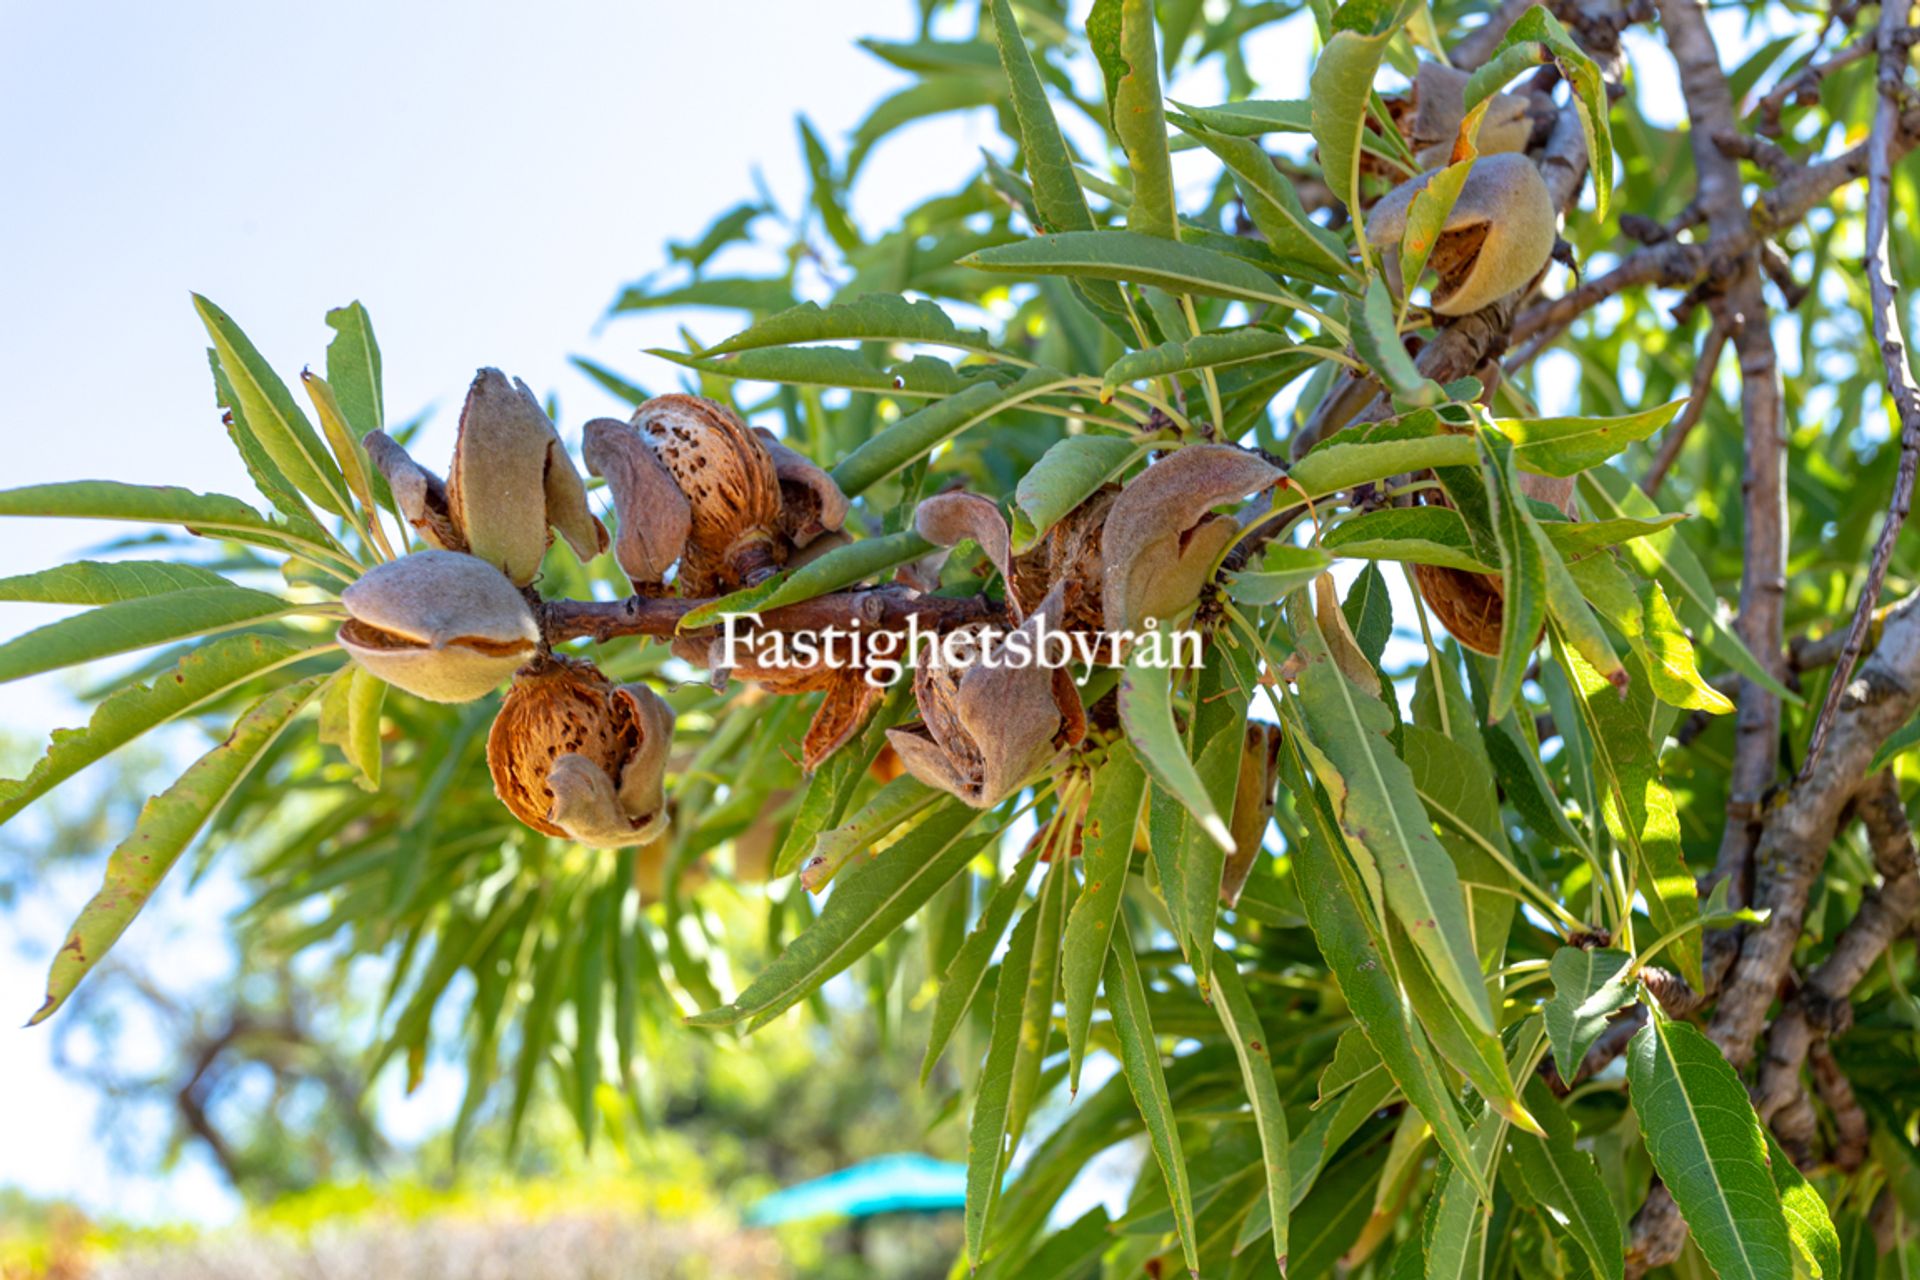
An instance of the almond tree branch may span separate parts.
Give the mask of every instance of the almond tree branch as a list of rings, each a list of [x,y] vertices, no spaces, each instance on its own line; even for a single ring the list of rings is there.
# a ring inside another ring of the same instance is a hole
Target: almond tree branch
[[[1895,135],[1900,131],[1900,104],[1910,46],[1898,39],[1912,10],[1909,4],[1886,4],[1882,9],[1878,32],[1879,96],[1868,142],[1867,256],[1865,266],[1870,296],[1870,319],[1897,417],[1900,446],[1900,460],[1889,510],[1879,534],[1843,649],[1813,731],[1801,775],[1805,779],[1818,764],[1849,677],[1865,643],[1873,611],[1883,587],[1897,537],[1910,510],[1920,452],[1920,390],[1910,370],[1897,288],[1891,274],[1888,252]]]
[[[1665,429],[1660,448],[1642,481],[1642,490],[1651,496],[1656,493],[1676,460],[1691,432],[1703,416],[1713,393],[1712,384],[1732,326],[1716,308],[1711,327],[1698,355],[1687,403],[1676,420]]]
[[[838,629],[849,631],[903,631],[916,618],[923,629],[940,630],[1001,616],[998,603],[979,596],[957,598],[923,595],[905,587],[893,585],[831,594],[764,612],[758,629],[788,631]],[[681,619],[710,600],[632,596],[618,601],[549,600],[541,605],[543,632],[549,645],[582,637],[601,643],[620,636],[676,637]]]
[[[1794,999],[1787,1003],[1771,1025],[1755,1092],[1755,1106],[1797,1164],[1810,1160],[1818,1122],[1800,1082],[1800,1071],[1809,1054],[1826,1038],[1843,1033],[1852,1023],[1851,993],[1895,938],[1911,924],[1920,908],[1920,859],[1892,772],[1883,769],[1863,784],[1856,798],[1856,811],[1868,833],[1881,884],[1866,891],[1854,918],[1836,939],[1827,957],[1809,975]]]

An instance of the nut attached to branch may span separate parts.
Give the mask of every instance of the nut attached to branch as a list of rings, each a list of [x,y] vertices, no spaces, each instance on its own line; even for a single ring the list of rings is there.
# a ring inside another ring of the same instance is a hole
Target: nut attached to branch
[[[350,655],[376,677],[430,701],[452,703],[471,701],[488,693],[536,654],[541,633],[522,593],[495,567],[468,554],[428,549],[374,567],[341,594],[350,618],[339,629],[339,641]]]
[[[648,843],[662,834],[668,823],[663,785],[674,720],[671,708],[654,691],[640,684],[613,685],[589,662],[548,657],[520,671],[490,730],[487,754],[497,796],[520,821],[537,831],[599,848],[617,848]]]
[[[370,432],[364,440],[371,459],[387,480],[402,515],[433,549],[468,552],[498,567],[518,587],[532,583],[551,540],[550,527],[559,531],[583,562],[607,549],[607,533],[588,508],[584,485],[550,420],[525,384],[491,368],[478,371],[464,404],[449,477],[445,483],[417,463],[385,432]]]
[[[606,418],[589,421],[584,428],[583,456],[591,474],[605,478],[613,498],[617,523],[614,551],[617,561],[640,595],[659,595],[666,573],[685,551],[691,528],[691,506],[671,475],[632,426],[615,419]]]
[[[1474,312],[1530,284],[1549,263],[1557,236],[1557,216],[1551,195],[1537,168],[1525,155],[1508,153],[1483,156],[1474,161],[1428,261],[1440,277],[1432,295],[1432,310],[1439,315],[1462,315]],[[1412,200],[1440,172],[1436,168],[1394,189],[1377,202],[1366,221],[1366,236],[1391,267],[1396,267]]]
[[[693,395],[671,394],[647,400],[633,415],[634,427],[672,477],[690,505],[691,532],[679,579],[683,596],[710,596],[771,577],[786,557],[780,537],[781,486],[769,451],[732,410],[714,401]]]

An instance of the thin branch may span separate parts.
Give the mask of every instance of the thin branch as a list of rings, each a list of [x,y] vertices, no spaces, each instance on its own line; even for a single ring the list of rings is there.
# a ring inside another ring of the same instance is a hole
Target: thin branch
[[[1920,464],[1920,389],[1910,371],[1897,287],[1891,275],[1888,249],[1895,136],[1900,126],[1900,97],[1903,91],[1909,46],[1898,39],[1912,10],[1906,5],[1885,5],[1882,10],[1879,29],[1879,97],[1868,144],[1867,256],[1865,266],[1870,296],[1870,319],[1889,391],[1896,407],[1900,444],[1900,459],[1890,506],[1873,553],[1848,634],[1813,731],[1801,777],[1808,777],[1818,764],[1854,666],[1863,648],[1898,536],[1911,508],[1916,471]]]
[[[1642,481],[1642,490],[1651,496],[1656,493],[1673,466],[1693,429],[1702,418],[1713,394],[1712,384],[1719,365],[1721,354],[1734,326],[1716,310],[1712,325],[1697,358],[1687,404],[1676,419],[1667,429],[1658,452]]]
[[[1787,105],[1808,105],[1815,101],[1821,82],[1830,74],[1874,54],[1880,46],[1882,36],[1878,32],[1862,37],[1825,59],[1812,62],[1796,74],[1783,79],[1758,102],[1748,120],[1759,133],[1777,137],[1782,130],[1781,116]],[[1896,39],[1902,48],[1911,47],[1920,37],[1920,28],[1903,27],[1896,34]]]
[[[1000,605],[981,596],[957,598],[924,595],[897,585],[836,593],[770,610],[763,614],[758,629],[788,631],[838,629],[876,632],[903,631],[914,618],[924,630],[942,630],[1000,616]],[[620,636],[674,637],[682,618],[711,600],[633,597],[617,601],[550,600],[542,606],[544,634],[549,645],[584,637],[601,643]]]

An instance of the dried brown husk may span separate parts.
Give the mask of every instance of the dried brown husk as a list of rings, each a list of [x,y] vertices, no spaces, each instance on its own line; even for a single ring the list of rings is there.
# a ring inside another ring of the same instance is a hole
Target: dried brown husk
[[[1504,586],[1500,574],[1479,573],[1448,566],[1414,565],[1415,574],[1423,599],[1448,631],[1465,646],[1484,655],[1498,656],[1500,652],[1504,606]],[[1524,496],[1552,504],[1571,518],[1576,515],[1574,479],[1521,472],[1518,487]],[[1435,505],[1449,505],[1440,494],[1429,492],[1425,501]]]
[[[1228,906],[1235,906],[1261,852],[1263,837],[1277,800],[1278,754],[1282,737],[1279,725],[1250,721],[1245,728],[1245,740],[1236,784],[1234,804],[1229,828],[1235,845],[1224,864],[1220,899]]]
[[[605,478],[613,498],[617,524],[613,550],[617,561],[640,595],[658,595],[662,590],[666,575],[684,553],[691,531],[691,506],[671,475],[631,424],[605,417],[588,422],[584,429],[583,457],[591,474]]]
[[[524,383],[488,367],[477,372],[462,410],[453,461],[447,483],[450,513],[473,554],[497,565],[519,586],[533,582],[550,541],[549,526],[558,531],[582,560],[590,560],[606,548],[608,535],[588,507],[584,484],[538,400]]]
[[[829,473],[764,429],[754,427],[754,432],[765,448],[774,466],[781,494],[780,519],[781,533],[795,550],[808,548],[821,536],[841,530],[850,507],[849,501]]]
[[[417,464],[394,439],[380,429],[366,434],[363,442],[371,461],[387,482],[401,516],[431,548],[456,552],[467,551],[467,541],[452,517],[448,492],[440,477]]]
[[[1432,168],[1448,164],[1465,114],[1465,93],[1470,73],[1437,62],[1422,63],[1415,77],[1410,114],[1406,127],[1418,161],[1423,167]],[[1500,93],[1489,100],[1474,143],[1477,153],[1484,155],[1519,152],[1527,147],[1534,129],[1525,97]]]
[[[489,693],[538,651],[539,625],[523,595],[497,568],[475,557],[451,551],[427,550],[404,556],[371,569],[341,594],[349,618],[339,629],[340,644],[355,660],[378,678],[428,700],[449,703],[470,701]]]
[[[1008,643],[986,623],[968,626],[980,648],[971,661],[948,666],[938,648],[920,655],[913,680],[921,723],[887,731],[888,738],[908,772],[927,784],[955,795],[974,808],[989,808],[1003,800],[1058,749],[1077,744],[1085,735],[1085,718],[1069,673],[1033,662],[1021,667],[987,659],[988,651]],[[1036,641],[1042,627],[1058,627],[1062,593],[1055,592],[1021,626]]]
[[[673,641],[672,652],[690,664],[710,670],[716,688],[723,688],[728,679],[739,679],[775,695],[792,696],[818,692],[825,694],[802,740],[802,769],[809,775],[863,729],[886,694],[887,683],[868,678],[876,664],[897,656],[902,645],[900,637],[875,634],[866,637],[865,664],[834,660],[838,655],[824,655],[819,661],[805,666],[761,664],[758,649],[750,646],[730,656],[744,660],[729,668],[722,664],[727,656],[725,642],[719,638],[682,637]]]
[[[1558,236],[1558,216],[1551,196],[1536,166],[1522,153],[1483,155],[1474,161],[1429,259],[1440,279],[1432,294],[1432,310],[1438,315],[1462,315],[1476,311],[1528,285],[1546,268]],[[1395,188],[1376,203],[1366,220],[1366,236],[1389,263],[1396,263],[1412,200],[1441,171],[1435,168]]]
[[[1015,559],[1008,589],[1030,609],[1059,583],[1064,586],[1062,628],[1099,632],[1104,629],[1103,588],[1103,538],[1106,519],[1121,486],[1108,483],[1055,523],[1037,545]]]
[[[1283,472],[1259,456],[1229,445],[1197,444],[1181,448],[1137,475],[1112,502],[1102,532],[1103,582],[1102,616],[1108,629],[1136,631],[1148,619],[1165,619],[1194,602],[1215,562],[1240,533],[1239,525],[1230,517],[1214,514],[1213,507],[1267,490],[1285,479]]]
[[[488,760],[497,796],[519,820],[536,831],[605,849],[644,844],[658,837],[667,825],[664,781],[673,723],[672,710],[644,684],[613,685],[588,661],[549,657],[519,673],[495,720],[488,738]]]
[[[691,530],[680,574],[681,594],[691,597],[711,596],[766,579],[784,562],[785,545],[780,536],[781,487],[769,451],[730,408],[702,396],[674,394],[652,398],[636,411],[632,423],[673,478],[691,507]]]

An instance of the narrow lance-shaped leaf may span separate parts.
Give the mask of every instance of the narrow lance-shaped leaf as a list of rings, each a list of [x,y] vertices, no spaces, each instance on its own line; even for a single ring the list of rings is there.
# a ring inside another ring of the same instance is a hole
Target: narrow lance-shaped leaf
[[[220,364],[233,388],[249,426],[280,471],[309,499],[331,514],[346,515],[349,508],[342,474],[283,382],[231,318],[207,299],[196,294],[193,303],[219,354]]]
[[[128,927],[183,851],[296,714],[315,694],[328,677],[315,675],[276,690],[242,716],[227,739],[194,762],[178,780],[144,806],[134,828],[109,857],[103,886],[82,910],[51,965],[45,1001],[29,1022],[39,1023],[55,1012]]]
[[[1671,1020],[1650,1000],[1650,1021],[1629,1043],[1627,1071],[1631,1100],[1654,1167],[1681,1210],[1696,1244],[1722,1280],[1778,1280],[1793,1273],[1792,1248],[1780,1197],[1769,1169],[1767,1142],[1744,1085],[1718,1049],[1692,1025]]]
[[[1054,370],[1035,368],[1026,371],[1012,384],[980,383],[904,417],[860,445],[832,469],[831,475],[842,491],[851,498],[924,456],[946,441],[995,414],[1067,385],[1071,380]]]
[[[1077,435],[1058,441],[1018,480],[1014,495],[1012,552],[1019,555],[1031,549],[1050,528],[1143,454],[1142,447],[1131,439],[1117,436]]]
[[[1297,598],[1290,613],[1303,665],[1297,677],[1298,702],[1318,751],[1337,773],[1324,778],[1342,829],[1377,864],[1389,908],[1399,917],[1439,983],[1473,1025],[1490,1034],[1494,1028],[1492,1012],[1475,956],[1464,898],[1453,863],[1434,835],[1405,763],[1394,753],[1386,736],[1396,718],[1372,690],[1357,685],[1340,670],[1304,598]]]
[[[1555,952],[1549,965],[1555,993],[1542,1006],[1548,1037],[1562,1080],[1571,1084],[1588,1050],[1604,1030],[1611,1015],[1634,1001],[1634,984],[1628,970],[1632,957],[1621,951],[1599,948],[1562,947]]]
[[[731,1003],[691,1018],[692,1025],[723,1026],[748,1020],[750,1031],[773,1019],[865,954],[928,901],[996,833],[964,840],[962,836],[978,815],[954,799],[943,797],[919,824],[884,852],[846,871],[817,919]]]
[[[1396,1084],[1433,1127],[1439,1147],[1460,1166],[1470,1168],[1466,1131],[1423,1032],[1412,1019],[1394,975],[1393,965],[1368,918],[1367,895],[1345,859],[1341,838],[1325,800],[1311,781],[1298,754],[1296,734],[1289,732],[1282,758],[1287,788],[1295,798],[1308,842],[1292,864],[1300,881],[1301,899],[1317,943],[1351,1009]]]
[[[78,561],[45,570],[0,579],[0,601],[53,604],[102,605],[190,589],[233,587],[230,581],[214,571],[194,565],[155,561]]]
[[[1222,949],[1216,956],[1212,971],[1216,992],[1214,1006],[1239,1062],[1261,1142],[1268,1205],[1273,1225],[1273,1247],[1277,1264],[1284,1272],[1287,1261],[1287,1222],[1292,1203],[1288,1126],[1275,1079],[1271,1048],[1232,955]]]
[[[186,653],[175,666],[159,674],[148,684],[130,684],[113,692],[96,707],[85,729],[55,729],[48,751],[22,780],[0,779],[0,823],[6,822],[55,785],[155,727],[206,706],[247,683],[300,660],[331,650],[331,643],[306,649],[266,635],[247,634],[217,638]]]
[[[1201,778],[1175,722],[1172,705],[1172,684],[1176,669],[1164,663],[1146,661],[1154,655],[1148,646],[1136,646],[1119,687],[1119,712],[1129,738],[1150,778],[1190,813],[1202,830],[1223,852],[1232,853],[1232,835]]]
[[[964,1230],[968,1259],[977,1267],[985,1252],[986,1235],[1000,1190],[1003,1172],[1009,1158],[1007,1125],[1020,1038],[1022,1008],[1040,912],[1037,901],[1021,918],[1002,957],[996,985],[988,1051],[978,1082],[969,1129]]]
[[[1360,221],[1360,157],[1376,74],[1389,42],[1412,8],[1408,0],[1349,0],[1334,13],[1333,30],[1310,75],[1310,124],[1328,186],[1352,213],[1357,227]],[[1365,261],[1365,238],[1357,237]]]
[[[336,333],[327,350],[327,380],[356,440],[363,439],[368,432],[385,428],[382,358],[367,309],[357,301],[328,312],[324,320]]]
[[[0,683],[106,657],[301,613],[301,607],[268,593],[226,585],[217,587],[197,587],[162,595],[122,600],[35,629],[0,645]]]
[[[1766,1126],[1761,1125],[1762,1132],[1767,1141],[1770,1171],[1781,1199],[1790,1237],[1819,1280],[1839,1280],[1844,1274],[1840,1239],[1823,1198],[1800,1172]]]
[[[1128,743],[1119,739],[1109,749],[1106,759],[1095,774],[1082,832],[1083,889],[1068,918],[1063,947],[1063,979],[1070,1089],[1077,1092],[1097,990],[1125,890],[1135,837],[1146,794],[1146,775]]]
[[[1624,1252],[1619,1219],[1592,1156],[1576,1147],[1576,1134],[1563,1106],[1537,1075],[1528,1081],[1524,1100],[1545,1131],[1544,1137],[1513,1131],[1507,1137],[1509,1154],[1529,1193],[1554,1212],[1578,1242],[1602,1280],[1623,1280]]]
[[[968,934],[943,975],[930,1019],[929,1041],[922,1062],[920,1077],[923,1086],[984,983],[990,962],[1024,893],[1042,849],[1037,843],[1031,847],[1010,876],[994,890],[972,931]]]
[[[1037,276],[1056,275],[1129,282],[1158,287],[1173,293],[1191,293],[1226,299],[1295,307],[1300,301],[1264,272],[1243,260],[1195,245],[1176,242],[1134,231],[1104,230],[1051,234],[985,249],[961,259],[960,264],[986,271]]]
[[[1576,653],[1557,649],[1573,682],[1587,726],[1602,789],[1601,810],[1608,830],[1631,852],[1654,928],[1661,934],[1676,932],[1697,919],[1697,892],[1681,848],[1679,823],[1673,797],[1662,781],[1658,754],[1646,731],[1651,695],[1643,679],[1630,683],[1627,699]],[[1696,990],[1702,985],[1700,940],[1697,932],[1679,934],[1668,948],[1675,964]]]
[[[1489,722],[1503,718],[1518,703],[1522,683],[1546,618],[1548,597],[1546,566],[1511,465],[1510,447],[1501,436],[1482,428],[1479,437],[1481,448],[1480,470],[1491,513],[1493,533],[1501,559],[1502,607],[1500,649],[1495,668],[1488,715]]]
[[[1175,1223],[1188,1270],[1198,1276],[1198,1258],[1192,1199],[1187,1166],[1154,1032],[1149,1015],[1145,988],[1123,915],[1116,919],[1115,935],[1106,966],[1105,989],[1119,1047],[1123,1074],[1145,1123],[1151,1147],[1165,1179],[1174,1210]]]
[[[1086,22],[1087,35],[1108,82],[1109,120],[1126,154],[1133,195],[1127,222],[1128,229],[1177,241],[1179,232],[1154,29],[1154,7],[1151,0],[1097,0]]]

